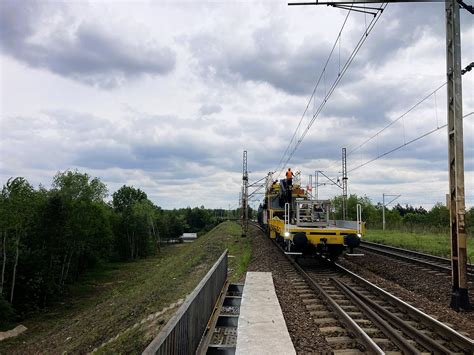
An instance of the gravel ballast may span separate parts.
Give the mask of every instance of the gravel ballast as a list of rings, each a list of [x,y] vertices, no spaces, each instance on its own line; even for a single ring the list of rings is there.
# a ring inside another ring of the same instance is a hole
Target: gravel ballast
[[[331,349],[313,321],[312,317],[302,302],[300,297],[291,283],[286,276],[282,266],[290,264],[285,257],[279,252],[269,239],[264,236],[261,231],[252,226],[250,236],[253,240],[253,252],[248,271],[272,272],[273,280],[278,298],[292,342],[298,354],[319,353],[331,353]]]

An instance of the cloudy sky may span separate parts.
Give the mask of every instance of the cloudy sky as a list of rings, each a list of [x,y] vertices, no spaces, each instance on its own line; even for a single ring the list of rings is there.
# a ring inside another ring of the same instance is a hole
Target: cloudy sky
[[[111,193],[124,184],[142,188],[155,203],[166,208],[202,205],[227,208],[237,203],[241,184],[242,151],[247,149],[250,181],[258,180],[268,172],[287,167],[279,163],[301,119],[295,142],[303,133],[355,47],[371,22],[374,16],[327,7],[288,7],[285,1],[21,1],[0,0],[0,70],[1,80],[0,175],[3,184],[10,176],[23,176],[36,186],[40,184],[49,186],[56,171],[76,169],[101,178],[108,186]],[[446,90],[442,88],[377,136],[359,148],[361,144],[445,82],[445,37],[444,4],[391,4],[385,11],[286,166],[301,171],[304,184],[315,170],[322,170],[333,178],[340,174],[341,147],[348,148],[349,192],[368,196],[378,203],[384,193],[401,194],[400,202],[431,207],[436,201],[444,201],[447,190],[447,135],[444,129],[360,168],[361,164],[446,123]],[[467,205],[474,206],[474,114],[464,122]],[[464,67],[474,60],[474,18],[462,9],[462,63]],[[474,111],[474,70],[463,76],[464,115]],[[331,197],[340,192],[337,187],[322,187],[320,197]],[[334,50],[311,102],[310,98],[334,43]],[[338,33],[347,16],[347,20],[339,40]]]

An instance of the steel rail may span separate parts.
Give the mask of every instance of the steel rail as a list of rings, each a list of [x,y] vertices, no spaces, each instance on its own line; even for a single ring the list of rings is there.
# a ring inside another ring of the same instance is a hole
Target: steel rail
[[[380,248],[385,249],[396,251],[416,256],[421,258],[425,258],[430,260],[442,262],[451,265],[451,259],[438,256],[418,251],[407,249],[402,248],[384,244],[372,242],[362,240],[361,243],[363,245],[367,245]],[[474,264],[467,263],[467,267],[474,270]]]
[[[462,349],[465,349],[474,354],[474,341],[471,339],[461,334],[434,318],[430,316],[404,301],[400,299],[353,272],[334,262],[335,267],[354,278],[367,288],[389,301],[390,303],[395,304],[398,308],[403,310],[411,316],[417,319],[425,325],[430,327]]]
[[[285,256],[303,278],[307,281],[312,288],[320,294],[329,305],[340,317],[342,322],[346,325],[366,348],[367,352],[378,354],[385,354],[385,353],[356,322],[352,319],[322,287],[317,283],[288,255],[284,254]],[[274,242],[274,243],[283,253],[283,249]]]
[[[339,280],[334,280],[340,287],[346,291],[346,294],[352,294],[351,298],[363,307],[371,309],[374,313],[376,312],[382,315],[391,324],[401,330],[409,337],[412,338],[428,350],[435,353],[439,353],[448,354],[453,353],[445,347],[396,316],[395,316],[384,308],[345,283]],[[414,347],[415,354],[420,352]],[[407,342],[400,334],[399,336]]]
[[[361,241],[360,249],[361,248],[383,255],[404,260],[437,269],[443,271],[447,271],[451,272],[451,260],[437,256],[405,249],[372,242]],[[467,264],[468,274],[469,278],[474,278],[474,264]]]
[[[372,309],[362,302],[362,300],[354,294],[353,290],[351,289],[344,283],[335,278],[330,279],[337,284],[342,292],[361,309],[370,320],[390,339],[402,350],[404,354],[419,354],[420,352],[412,345],[395,329],[386,321],[382,318]]]

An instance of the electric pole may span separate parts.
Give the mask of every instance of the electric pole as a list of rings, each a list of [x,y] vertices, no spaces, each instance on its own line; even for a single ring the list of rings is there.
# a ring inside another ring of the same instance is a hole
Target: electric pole
[[[243,172],[242,183],[243,181],[242,188],[242,213],[241,217],[242,231],[242,237],[246,237],[248,230],[248,181],[247,158],[247,152],[245,149],[243,152]]]
[[[319,181],[319,171],[315,171],[315,199],[317,200],[319,199],[319,195],[318,193],[319,189],[319,185],[317,184],[319,184],[318,179]]]
[[[464,173],[463,132],[461,58],[460,17],[459,5],[456,0],[447,0],[445,4],[446,16],[446,46],[447,70],[448,134],[449,176],[450,208],[450,227],[452,271],[452,288],[451,307],[457,310],[470,308],[468,293],[467,264],[467,254],[466,247],[467,239],[465,227],[465,206]]]
[[[348,181],[347,172],[346,149],[347,148],[342,148],[342,192],[343,190],[342,199],[342,220],[346,220],[347,218],[347,179]]]

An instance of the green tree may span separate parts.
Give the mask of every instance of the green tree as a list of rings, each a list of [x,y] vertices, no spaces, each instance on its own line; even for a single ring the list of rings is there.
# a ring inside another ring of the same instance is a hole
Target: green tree
[[[58,172],[53,179],[53,189],[60,191],[61,196],[70,201],[92,201],[101,203],[107,196],[107,186],[97,178],[92,178],[87,174],[78,172],[77,170],[72,171],[68,170],[64,172]]]
[[[122,259],[128,259],[132,260],[142,255],[147,255],[146,249],[148,244],[147,239],[149,235],[147,231],[153,224],[149,220],[154,220],[152,209],[152,204],[148,199],[146,193],[138,189],[124,185],[111,196],[113,197],[112,204],[114,209],[118,216],[115,227],[115,243],[118,253]]]
[[[135,203],[147,199],[147,194],[139,189],[136,189],[130,186],[124,185],[112,195],[113,199],[113,206],[116,211],[119,212],[131,211],[132,208]]]
[[[443,231],[447,232],[449,229],[449,211],[447,207],[440,203],[436,203],[432,208],[426,215],[426,220],[424,221],[425,227],[431,227],[438,231]]]
[[[60,286],[64,285],[68,278],[72,269],[75,280],[90,265],[95,263],[103,255],[108,256],[108,248],[112,234],[106,210],[104,199],[107,195],[107,186],[97,178],[92,178],[87,174],[76,171],[66,171],[57,173],[53,180],[52,198],[56,199],[55,204],[61,208],[62,222],[60,226],[60,234],[55,236],[59,246],[60,270],[58,282]]]
[[[376,206],[373,205],[370,199],[366,196],[360,197],[355,194],[351,194],[347,200],[347,220],[357,220],[357,205],[360,204],[362,209],[362,220],[366,222],[367,226],[372,227],[379,224],[378,220],[380,215],[381,220],[381,214],[378,210]],[[332,207],[334,211],[334,217],[339,220],[342,219],[342,196],[336,196],[331,200]]]
[[[28,230],[32,219],[32,206],[34,199],[34,190],[27,180],[21,177],[9,179],[2,189],[1,195],[2,213],[2,220],[1,224],[3,233],[2,247],[3,251],[2,271],[0,283],[0,295],[4,292],[6,266],[7,266],[7,254],[8,244],[14,249],[14,253],[12,269],[12,275],[10,285],[10,296],[9,294],[10,303],[13,303],[21,245],[22,238],[27,237]]]
[[[155,247],[159,246],[158,241],[159,236],[158,236],[156,227],[157,209],[152,202],[147,199],[145,200],[141,200],[133,204],[132,209],[132,216],[131,220],[133,224],[133,231],[135,235],[134,246],[135,249],[134,253],[135,257],[143,257],[148,255],[154,251]]]

